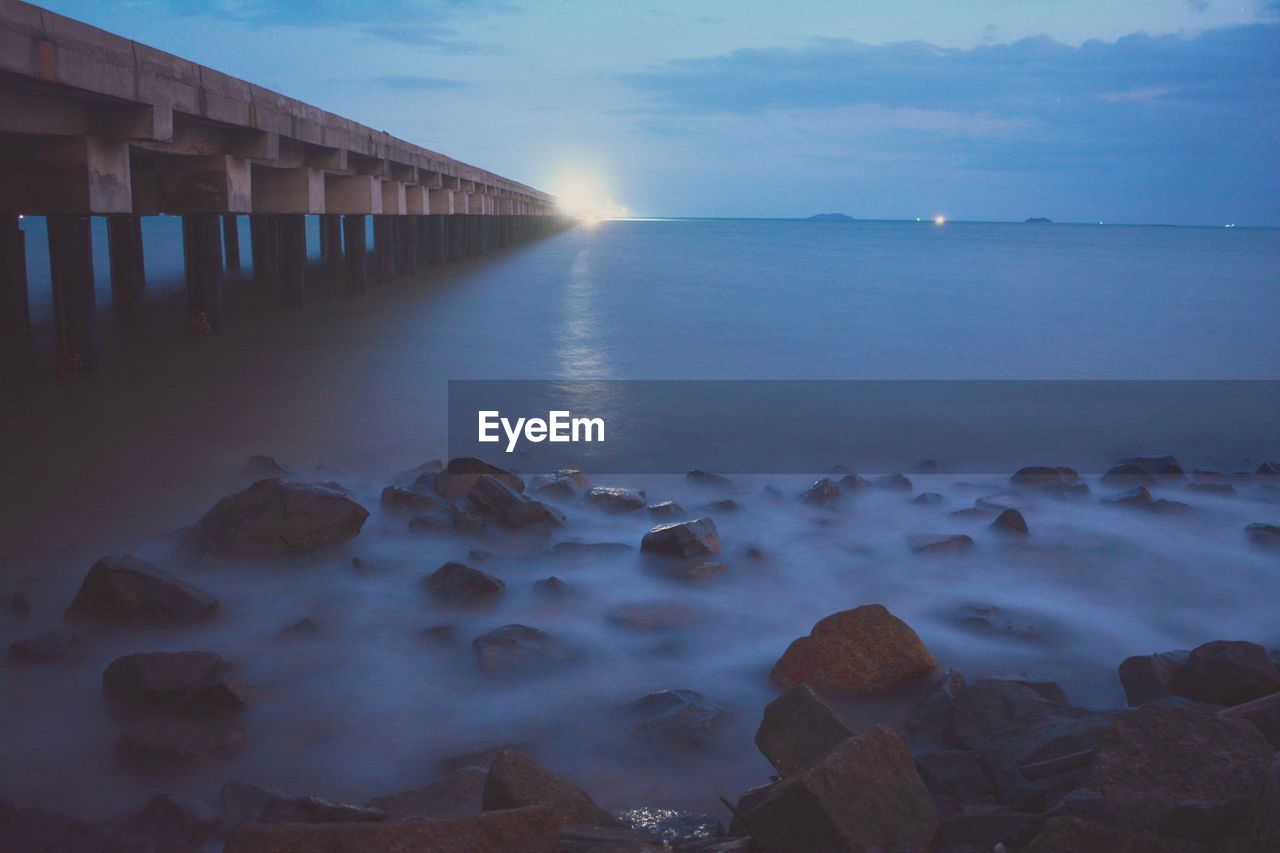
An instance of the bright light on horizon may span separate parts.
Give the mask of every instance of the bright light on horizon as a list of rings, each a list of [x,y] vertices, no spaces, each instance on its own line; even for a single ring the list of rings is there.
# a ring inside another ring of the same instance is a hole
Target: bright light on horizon
[[[626,207],[617,203],[610,198],[606,189],[597,181],[585,175],[576,175],[566,178],[554,185],[551,192],[557,199],[559,209],[567,214],[589,222],[596,220],[626,217],[628,212]]]
[[[934,224],[940,226],[945,224],[946,220],[944,216],[939,214],[935,216],[933,220]]]

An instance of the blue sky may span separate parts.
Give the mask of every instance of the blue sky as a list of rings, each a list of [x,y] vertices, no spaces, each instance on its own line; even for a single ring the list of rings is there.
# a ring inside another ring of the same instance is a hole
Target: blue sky
[[[1280,224],[1280,0],[936,0],[764,2],[633,2],[588,0],[213,0],[50,0],[47,7],[246,78],[552,192],[574,182],[597,188],[638,215],[795,216],[830,210],[868,218],[1020,219],[1040,215],[1066,221]]]

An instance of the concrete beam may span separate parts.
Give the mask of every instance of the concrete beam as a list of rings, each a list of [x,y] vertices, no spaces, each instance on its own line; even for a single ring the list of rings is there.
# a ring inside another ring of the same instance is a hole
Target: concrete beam
[[[340,175],[326,174],[325,179],[325,208],[327,213],[356,214],[369,214],[376,215],[382,213],[382,183],[379,178],[365,175]]]
[[[180,214],[209,213],[247,213],[252,210],[253,202],[251,168],[249,160],[222,154],[199,157],[158,157],[155,161],[155,204],[160,212]]]
[[[381,182],[382,210],[383,215],[402,215],[406,213],[406,197],[405,186],[401,181],[385,180]]]
[[[450,215],[454,213],[454,195],[452,190],[444,189],[431,189],[429,192],[429,214],[437,214]]]
[[[252,169],[252,211],[256,213],[299,214],[316,214],[325,213],[325,177],[322,171],[309,167],[290,169],[276,169],[254,165]]]
[[[14,137],[0,141],[0,212],[35,215],[132,213],[129,143],[92,137]]]

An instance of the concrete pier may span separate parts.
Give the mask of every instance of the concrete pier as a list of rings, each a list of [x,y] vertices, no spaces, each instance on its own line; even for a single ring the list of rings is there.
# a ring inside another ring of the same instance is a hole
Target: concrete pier
[[[0,332],[23,333],[30,323],[20,215],[49,217],[59,369],[62,376],[86,371],[95,364],[90,216],[107,216],[113,304],[127,308],[146,292],[141,218],[159,215],[183,216],[190,322],[194,331],[216,334],[224,322],[221,297],[224,275],[240,269],[238,216],[249,215],[254,285],[278,291],[284,304],[299,306],[306,302],[306,216],[320,216],[320,253],[332,270],[346,266],[350,289],[359,293],[369,286],[364,221],[374,216],[374,279],[383,283],[427,266],[466,259],[567,226],[551,195],[291,98],[17,0],[0,0]]]
[[[47,223],[58,377],[72,377],[91,371],[97,364],[94,320],[96,304],[90,217],[64,214],[48,216]]]
[[[17,215],[0,216],[0,335],[8,337],[22,337],[30,333],[29,293],[27,276],[25,235],[21,227],[21,221]]]

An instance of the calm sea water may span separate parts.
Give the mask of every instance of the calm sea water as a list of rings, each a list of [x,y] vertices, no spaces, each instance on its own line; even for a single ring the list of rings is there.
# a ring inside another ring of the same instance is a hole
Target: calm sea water
[[[916,489],[943,493],[942,507],[915,506],[908,495],[875,495],[832,514],[759,498],[766,481],[798,494],[805,476],[743,479],[739,512],[713,512],[726,544],[727,572],[708,585],[688,588],[648,575],[634,553],[576,562],[499,557],[483,567],[507,580],[510,591],[493,612],[454,614],[421,597],[417,581],[447,559],[466,558],[469,543],[416,537],[375,505],[394,473],[444,454],[445,382],[465,378],[1280,379],[1280,231],[1044,225],[631,220],[580,228],[482,260],[402,278],[356,299],[318,268],[306,311],[278,308],[271,288],[229,281],[224,335],[192,340],[184,330],[177,220],[150,221],[146,238],[151,297],[127,316],[108,309],[105,258],[100,258],[101,369],[84,382],[53,383],[42,223],[27,221],[37,331],[32,349],[5,349],[0,430],[4,464],[0,581],[30,595],[32,618],[2,623],[4,643],[52,627],[95,557],[124,550],[146,556],[221,596],[218,622],[186,632],[98,637],[86,662],[70,668],[4,670],[0,787],[8,798],[103,817],[164,789],[211,799],[229,778],[355,801],[428,782],[439,758],[516,740],[617,808],[645,803],[720,811],[717,801],[769,777],[750,737],[771,692],[764,675],[788,643],[833,610],[879,601],[912,624],[943,663],[972,676],[1021,673],[1060,680],[1078,703],[1103,706],[1122,702],[1114,668],[1125,655],[1183,647],[1228,636],[1279,645],[1273,604],[1280,592],[1276,556],[1248,547],[1240,528],[1253,521],[1280,522],[1280,506],[1255,484],[1231,499],[1167,490],[1198,511],[1180,519],[1124,514],[1093,499],[1075,505],[1028,497],[1029,541],[1012,545],[947,514],[1003,487],[1008,472],[993,472],[972,490],[941,476],[912,476]],[[200,647],[228,655],[258,692],[250,717],[251,747],[236,759],[161,780],[122,774],[110,760],[118,725],[100,706],[100,671],[116,655],[147,649]],[[342,480],[375,514],[349,548],[288,564],[184,564],[175,553],[176,533],[223,495],[248,483],[240,468],[250,453],[272,453],[307,477]],[[662,688],[698,689],[734,713],[721,743],[693,756],[653,756],[631,741],[616,706]],[[484,630],[514,621],[537,626],[574,642],[584,658],[566,671],[514,685],[478,678],[468,641]],[[696,614],[689,627],[659,635],[618,627],[607,616],[619,604],[673,601]],[[638,542],[649,522],[571,507],[562,540]],[[970,532],[978,542],[971,554],[942,562],[911,554],[903,540],[912,532]],[[639,486],[700,513],[711,498],[673,477],[637,476],[600,483]],[[962,621],[966,605],[996,606],[1015,634],[977,634]],[[844,707],[856,720],[895,719],[910,696]],[[427,625],[455,624],[459,646],[429,651],[415,636]],[[559,605],[534,596],[532,581],[555,573],[575,591]],[[279,629],[308,615],[323,627],[312,642],[280,643]],[[1192,425],[1229,448],[1229,420]],[[1243,467],[1261,460],[1227,456],[1183,461]],[[351,574],[352,555],[383,567],[371,578]],[[750,544],[768,555],[762,563],[742,558]],[[1023,464],[1074,462],[1028,457]]]

